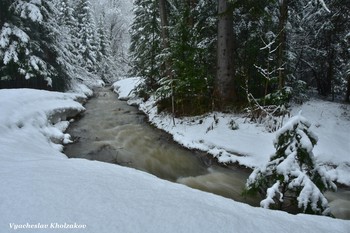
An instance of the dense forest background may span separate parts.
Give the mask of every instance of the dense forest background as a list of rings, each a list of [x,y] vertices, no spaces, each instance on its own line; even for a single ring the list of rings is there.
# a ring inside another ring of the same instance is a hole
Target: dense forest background
[[[300,103],[315,93],[328,99],[350,101],[350,23],[349,16],[350,1],[297,0],[237,0],[233,1],[225,0],[134,0],[133,5],[133,14],[130,13],[130,3],[120,0],[91,1],[87,0],[44,0],[1,0],[0,5],[0,88],[28,87],[62,91],[70,89],[77,83],[92,83],[102,80],[107,83],[127,74],[143,77],[145,81],[138,89],[140,95],[146,98],[154,94],[158,97],[160,109],[170,111],[177,115],[194,115],[214,110],[229,111],[254,105],[251,110],[269,111],[266,106],[280,106],[292,101]]]
[[[146,96],[154,92],[161,96],[165,108],[170,108],[171,101],[176,114],[196,114],[211,110],[225,110],[243,106],[250,102],[265,105],[278,105],[293,100],[300,103],[308,98],[310,90],[316,90],[319,95],[333,99],[345,99],[349,102],[349,23],[350,1],[324,1],[287,0],[273,1],[269,0],[255,1],[208,1],[196,0],[178,1],[174,0],[164,1],[135,1],[135,19],[132,26],[132,42],[131,49],[133,74],[145,77],[146,81],[141,90]]]
[[[91,1],[87,0],[74,1],[70,0],[27,0],[23,1],[11,0],[0,0],[0,25],[1,29],[0,40],[0,88],[27,87],[62,91],[73,89],[77,82],[92,86],[102,80],[107,83],[126,73],[128,69],[128,58],[129,36],[128,29],[132,19],[131,4],[126,4],[116,0]]]

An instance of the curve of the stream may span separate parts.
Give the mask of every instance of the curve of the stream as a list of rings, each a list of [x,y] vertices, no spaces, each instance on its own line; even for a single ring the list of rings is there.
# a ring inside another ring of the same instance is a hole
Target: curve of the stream
[[[74,143],[66,145],[64,153],[71,158],[82,158],[112,163],[137,169],[150,173],[160,178],[175,182],[184,184],[190,187],[220,195],[238,201],[247,203],[254,206],[258,206],[260,200],[249,197],[243,197],[241,194],[250,171],[236,167],[225,168],[216,164],[214,160],[204,154],[188,150],[173,142],[171,136],[160,130],[156,129],[148,124],[146,116],[133,106],[129,106],[125,101],[118,100],[116,94],[106,87],[95,90],[95,96],[86,103],[86,110],[79,119],[71,124],[67,132],[72,136]],[[342,208],[346,202],[347,206],[346,212],[342,211],[337,207],[332,207],[339,212],[339,217],[350,219],[350,191],[343,191],[336,194],[331,194],[328,198],[336,204],[340,202]]]

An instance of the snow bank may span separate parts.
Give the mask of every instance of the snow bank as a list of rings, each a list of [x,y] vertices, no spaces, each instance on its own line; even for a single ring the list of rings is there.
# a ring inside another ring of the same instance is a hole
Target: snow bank
[[[84,95],[74,94],[65,94],[61,93],[28,89],[12,89],[8,90],[0,90],[0,107],[1,111],[0,118],[0,145],[1,151],[0,156],[0,160],[4,161],[16,161],[33,160],[33,158],[48,158],[48,156],[59,157],[66,157],[60,152],[63,148],[60,143],[65,142],[69,142],[69,135],[62,133],[64,129],[62,121],[66,121],[68,117],[71,117],[84,110],[83,106],[74,100],[86,98]]]
[[[140,78],[134,77],[133,78],[123,79],[119,81],[112,84],[113,91],[117,93],[118,93],[118,98],[121,99],[125,100],[130,98],[131,97],[135,97],[134,90],[136,86],[140,84],[141,80]],[[123,86],[122,87],[122,88],[119,87]]]
[[[216,157],[223,163],[237,162],[242,165],[253,168],[261,166],[267,162],[271,154],[275,152],[273,141],[276,134],[267,132],[263,127],[247,122],[243,116],[239,115],[224,114],[216,112],[197,117],[177,118],[173,120],[171,116],[164,114],[158,114],[154,98],[150,98],[146,103],[139,100],[133,100],[134,96],[131,96],[130,102],[139,104],[139,108],[147,114],[151,123],[160,128],[173,135],[174,140],[183,145],[189,148],[206,151]],[[350,140],[349,136],[350,128],[350,106],[336,103],[314,100],[312,100],[300,106],[294,106],[292,110],[292,116],[297,114],[302,110],[304,116],[313,124],[310,129],[318,136],[319,140],[313,151],[317,159],[317,163],[327,168],[334,181],[350,185],[350,159],[349,155],[350,147]],[[127,99],[133,84],[139,82],[133,78],[119,81],[114,84],[115,89],[123,99]],[[238,129],[232,130],[232,124],[238,125]]]

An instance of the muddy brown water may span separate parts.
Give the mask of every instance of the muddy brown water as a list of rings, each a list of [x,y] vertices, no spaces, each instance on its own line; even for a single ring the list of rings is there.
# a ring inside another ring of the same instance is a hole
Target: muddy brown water
[[[88,101],[85,106],[86,110],[79,119],[72,123],[67,131],[72,137],[74,143],[66,145],[64,152],[69,158],[81,158],[111,163],[138,169],[152,174],[160,178],[179,183],[204,191],[216,194],[255,206],[259,206],[260,199],[249,197],[245,197],[241,195],[247,179],[251,171],[237,166],[223,167],[216,163],[214,159],[204,153],[188,150],[173,141],[171,136],[164,132],[149,125],[146,116],[133,106],[129,106],[125,101],[118,100],[116,94],[106,87],[95,90],[95,96]],[[337,217],[350,219],[350,191],[343,190],[339,192],[330,194],[329,199],[334,212],[337,212]]]

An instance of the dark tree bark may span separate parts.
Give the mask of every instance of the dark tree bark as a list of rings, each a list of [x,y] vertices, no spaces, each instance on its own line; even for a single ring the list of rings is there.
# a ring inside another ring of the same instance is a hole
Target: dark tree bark
[[[190,10],[191,11],[196,7],[197,3],[198,0],[188,0],[187,3]],[[193,15],[190,14],[188,21],[189,23],[189,27],[193,27],[194,25],[194,20]]]
[[[286,25],[288,18],[288,8],[289,0],[281,0],[279,4],[279,11],[280,15],[279,16],[279,38],[278,59],[278,64],[279,72],[278,76],[279,84],[279,89],[282,89],[285,85],[286,73],[284,67],[285,60],[286,40],[287,38]]]
[[[166,4],[166,0],[159,0],[159,7],[161,23],[162,39],[162,43],[163,51],[168,49],[170,47],[169,44],[168,20],[167,13]],[[171,70],[171,64],[168,58],[166,58],[164,62],[164,64],[165,74],[168,79],[173,80],[173,78]],[[171,82],[171,98],[172,112],[174,116],[175,114],[175,96],[173,82]],[[175,126],[175,121],[173,117],[173,122]]]
[[[161,22],[161,26],[162,38],[163,47],[164,49],[169,48],[169,40],[168,25],[168,19],[166,9],[166,0],[159,0],[159,9]]]
[[[347,89],[345,99],[346,102],[350,102],[350,75],[348,75],[347,84]]]
[[[228,0],[218,0],[218,13],[219,17],[218,24],[217,66],[217,73],[215,83],[215,91],[214,95],[216,99],[216,104],[215,108],[217,108],[220,110],[224,109],[228,105],[232,104],[236,97],[234,82],[233,52],[233,14],[232,10],[231,5]]]

